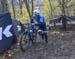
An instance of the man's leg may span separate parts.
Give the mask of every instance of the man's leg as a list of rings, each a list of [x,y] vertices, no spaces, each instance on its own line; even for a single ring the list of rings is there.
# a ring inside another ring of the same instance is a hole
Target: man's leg
[[[48,38],[47,33],[44,33],[45,41],[47,44],[48,42]]]
[[[44,26],[40,24],[39,25],[39,29],[44,30]],[[40,36],[41,34],[43,41],[44,39],[44,35],[41,31],[41,33]]]
[[[41,34],[43,41],[44,39],[44,34]]]
[[[44,32],[45,42],[48,43],[48,39],[47,32],[47,28],[45,24],[44,28]]]

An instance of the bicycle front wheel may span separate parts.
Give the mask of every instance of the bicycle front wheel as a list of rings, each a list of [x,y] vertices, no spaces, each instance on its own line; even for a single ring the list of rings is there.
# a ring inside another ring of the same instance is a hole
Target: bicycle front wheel
[[[20,43],[20,47],[21,51],[26,52],[24,51],[28,50],[29,46],[31,45],[30,42],[28,34],[23,33],[21,36]]]

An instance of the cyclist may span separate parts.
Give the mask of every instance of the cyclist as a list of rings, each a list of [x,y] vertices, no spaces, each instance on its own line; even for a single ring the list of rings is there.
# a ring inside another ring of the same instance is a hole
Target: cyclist
[[[44,31],[46,33],[42,34],[42,39],[46,38],[45,39],[46,43],[48,42],[47,39],[47,31],[46,22],[44,16],[40,13],[41,12],[37,9],[33,11],[34,16],[33,14],[32,19],[32,23],[37,22],[37,24],[39,27],[39,29]]]

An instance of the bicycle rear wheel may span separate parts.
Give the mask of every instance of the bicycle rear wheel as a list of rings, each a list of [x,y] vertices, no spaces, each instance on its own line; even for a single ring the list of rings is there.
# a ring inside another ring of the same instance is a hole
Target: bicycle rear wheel
[[[27,49],[31,46],[28,34],[23,33],[21,36],[20,43],[20,47],[21,51],[25,52],[27,50],[29,50]]]

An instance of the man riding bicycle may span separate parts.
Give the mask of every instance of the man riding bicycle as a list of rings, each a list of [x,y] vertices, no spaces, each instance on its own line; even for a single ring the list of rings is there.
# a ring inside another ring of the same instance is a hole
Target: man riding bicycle
[[[41,12],[37,9],[33,11],[34,16],[33,14],[32,18],[32,22],[33,24],[36,20],[38,26],[40,30],[39,29],[39,33],[41,29],[43,31],[46,33],[42,34],[42,39],[46,38],[45,39],[46,43],[48,42],[47,39],[47,31],[46,22],[44,16],[40,13]]]

